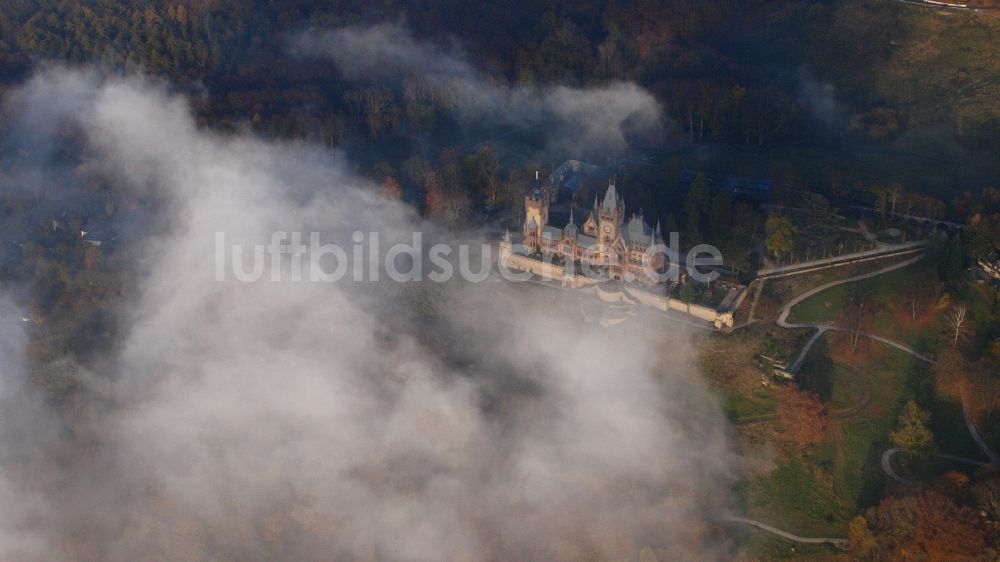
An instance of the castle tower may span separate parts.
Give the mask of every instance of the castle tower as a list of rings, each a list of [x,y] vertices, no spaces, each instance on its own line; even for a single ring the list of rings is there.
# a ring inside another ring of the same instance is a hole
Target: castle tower
[[[625,211],[624,202],[617,193],[614,177],[609,180],[609,185],[602,203],[598,206],[598,246],[601,253],[609,254],[614,243],[620,236],[620,228],[623,222]]]
[[[548,223],[549,213],[549,200],[545,193],[539,189],[533,189],[525,198],[525,210],[524,237],[525,245],[536,250],[540,248],[543,230]]]

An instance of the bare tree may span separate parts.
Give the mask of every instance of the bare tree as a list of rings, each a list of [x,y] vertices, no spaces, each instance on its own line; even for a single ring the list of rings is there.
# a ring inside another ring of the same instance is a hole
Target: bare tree
[[[373,137],[377,136],[384,127],[392,118],[391,114],[393,109],[393,95],[390,90],[380,87],[370,87],[366,88],[351,90],[344,95],[345,100],[354,107],[356,112],[363,118]]]
[[[895,184],[888,188],[888,194],[891,206],[891,210],[890,217],[895,218],[896,206],[898,201],[903,192],[901,185]]]
[[[863,331],[867,317],[867,312],[865,309],[865,303],[860,303],[851,307],[848,311],[848,319],[850,332],[850,336],[852,348],[852,353],[856,351],[856,348]]]
[[[428,172],[425,177],[425,187],[426,191],[425,204],[426,211],[429,216],[443,220],[454,233],[469,214],[471,205],[468,197],[465,192],[457,188],[448,188],[442,180],[441,174],[433,170]]]
[[[495,156],[493,149],[489,145],[485,145],[477,151],[479,170],[485,183],[488,204],[495,204],[498,199],[498,175],[500,171],[500,165]]]
[[[877,188],[875,204],[875,209],[879,214],[880,216],[884,217],[887,205],[888,193],[888,189],[879,187],[881,188]]]
[[[946,316],[946,322],[950,332],[953,336],[953,347],[957,347],[957,344],[960,337],[968,333],[969,329],[968,322],[967,308],[963,303],[952,308]]]
[[[453,234],[469,215],[471,206],[469,199],[466,193],[459,189],[453,189],[446,193],[445,202],[443,212],[443,216]]]
[[[1000,517],[1000,478],[994,477],[981,482],[975,485],[972,489],[973,495],[977,501],[977,505],[983,510],[988,512],[992,517],[996,518]]]
[[[908,290],[909,304],[911,315],[911,319],[915,320],[926,296],[927,290],[926,281],[921,277],[913,280]]]
[[[848,296],[848,300],[844,315],[852,346],[852,353],[855,352],[859,341],[870,318],[874,313],[873,307],[868,300],[868,297],[859,286],[855,285]]]

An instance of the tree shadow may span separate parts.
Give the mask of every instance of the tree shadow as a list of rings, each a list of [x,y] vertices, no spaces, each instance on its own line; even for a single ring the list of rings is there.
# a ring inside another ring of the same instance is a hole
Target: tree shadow
[[[833,380],[835,369],[833,360],[831,356],[829,347],[825,334],[816,340],[803,362],[798,372],[796,380],[800,388],[817,395],[825,402],[829,402],[832,397]]]

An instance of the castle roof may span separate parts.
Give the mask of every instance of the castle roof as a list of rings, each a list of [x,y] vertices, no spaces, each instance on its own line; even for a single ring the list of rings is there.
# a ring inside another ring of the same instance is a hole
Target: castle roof
[[[616,210],[620,204],[620,199],[617,193],[614,180],[609,182],[609,186],[604,198],[602,206],[605,210],[612,211]]]
[[[537,222],[535,220],[533,216],[528,224],[528,229],[531,230],[537,230],[538,226]]]
[[[634,215],[628,222],[626,227],[623,232],[625,239],[630,242],[637,242],[648,243],[655,233],[643,220],[641,217]]]
[[[575,223],[573,214],[573,210],[571,207],[569,221],[564,228],[564,232],[568,235],[573,236],[577,235],[578,229]]]
[[[597,247],[597,239],[590,236],[582,235],[577,238],[577,245],[582,248],[593,249]]]
[[[551,226],[547,226],[543,228],[542,236],[544,239],[557,240],[561,239],[562,235],[562,232],[559,228]]]

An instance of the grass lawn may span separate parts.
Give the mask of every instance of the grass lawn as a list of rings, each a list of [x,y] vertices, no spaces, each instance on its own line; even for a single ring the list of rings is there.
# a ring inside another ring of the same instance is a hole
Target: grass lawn
[[[804,454],[784,445],[774,461],[774,469],[766,475],[749,481],[744,488],[747,516],[802,536],[846,537],[847,525],[852,517],[881,501],[888,481],[881,468],[880,458],[883,451],[892,446],[889,434],[895,427],[899,411],[906,401],[926,392],[929,374],[927,366],[910,355],[879,344],[875,354],[863,368],[856,369],[837,364],[833,373],[830,409],[836,414],[830,417],[825,439]],[[964,425],[960,404],[950,397],[932,397],[932,428],[938,451],[978,459],[982,458]],[[830,552],[822,547],[803,547],[757,532],[747,532],[746,537],[748,550],[762,557],[780,558]],[[948,462],[929,462],[925,468],[926,476],[932,477],[948,469],[967,468]],[[859,410],[851,407],[864,404]]]
[[[824,440],[803,452],[782,441],[780,422],[767,422],[762,429],[776,432],[772,438],[766,432],[763,439],[777,446],[771,460],[773,468],[766,475],[751,477],[742,488],[747,516],[802,536],[845,537],[850,519],[882,500],[888,480],[881,468],[881,454],[892,445],[889,434],[896,426],[899,412],[907,400],[914,399],[930,410],[936,451],[983,460],[965,425],[960,404],[954,396],[936,395],[929,365],[905,353],[871,340],[855,355],[844,348],[845,341],[838,341],[835,359],[846,364],[835,364],[829,382],[829,409],[831,415]],[[925,304],[926,313],[913,322],[905,309],[904,292],[916,275],[934,275],[924,268],[916,265],[857,283],[880,308],[870,323],[870,331],[902,342],[919,350],[935,349],[943,327],[943,311],[931,311],[932,303]],[[758,531],[746,530],[742,535],[747,553],[767,559],[826,557],[832,551],[826,547],[796,545]],[[793,310],[790,321],[818,322],[835,320],[851,286],[841,285],[808,299]],[[724,403],[730,419],[768,413],[774,409],[773,396],[724,395]],[[953,302],[967,302],[972,309],[986,310],[986,294],[980,287],[970,286],[951,296]],[[920,463],[919,477],[931,479],[950,469],[969,469],[953,462],[932,458]],[[828,332],[825,338],[845,338],[842,334]]]
[[[726,417],[732,421],[747,417],[773,414],[776,410],[777,399],[770,390],[764,388],[756,389],[749,395],[723,388],[716,389],[722,404]]]
[[[803,455],[789,448],[775,462],[775,469],[766,476],[749,482],[745,489],[747,510],[751,517],[803,536],[846,536],[847,523],[859,512],[880,500],[886,480],[880,468],[880,455],[889,445],[889,432],[894,429],[897,413],[904,401],[912,395],[909,385],[915,359],[897,350],[885,349],[876,356],[869,368],[859,371],[838,366],[833,373],[831,408],[835,411],[848,409],[871,395],[864,407],[848,415],[831,417],[825,439]]]
[[[923,302],[922,311],[914,321],[905,308],[905,291],[910,285],[914,275],[933,275],[916,267],[907,267],[866,280],[835,286],[800,303],[793,308],[789,316],[789,322],[837,322],[848,298],[849,292],[857,288],[867,294],[877,310],[869,322],[868,331],[896,340],[919,351],[932,349],[944,327],[944,315],[939,311],[931,310],[935,303]]]
[[[920,352],[933,350],[946,328],[945,319],[946,310],[936,310],[934,299],[926,299],[915,321],[908,312],[905,292],[915,276],[934,275],[931,271],[918,265],[857,282],[858,287],[869,296],[877,310],[869,323],[868,331],[900,342]],[[796,305],[789,315],[789,322],[837,322],[849,293],[856,285],[849,283],[830,288]],[[963,284],[959,291],[951,295],[951,303],[968,302],[973,328],[978,328],[979,323],[987,320],[993,297],[988,287],[975,284]]]
[[[885,309],[900,293],[908,285],[908,281],[915,274],[915,268],[907,267],[854,283],[847,283],[830,288],[800,303],[793,308],[789,316],[791,322],[821,322],[835,320],[845,305],[849,293],[853,285],[858,285],[880,309]]]
[[[851,411],[868,398],[870,393],[870,379],[869,375],[842,365],[835,365],[834,378],[832,382],[831,398],[828,404],[828,410],[833,413]]]
[[[940,452],[974,459],[987,460],[971,436],[965,424],[960,400],[956,397],[948,396],[937,396],[931,410],[931,429]]]

